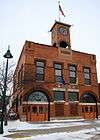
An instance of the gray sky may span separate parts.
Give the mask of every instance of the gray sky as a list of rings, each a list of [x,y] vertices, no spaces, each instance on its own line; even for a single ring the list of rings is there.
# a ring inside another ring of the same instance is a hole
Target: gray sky
[[[17,62],[23,46],[25,41],[26,40],[27,40],[39,43],[47,44],[51,45],[51,39],[50,32],[48,32],[56,20],[60,20],[58,18],[59,13],[58,6],[58,0],[0,0],[0,61],[2,61],[3,55],[6,51],[9,44],[11,46],[10,48],[13,55],[14,56],[13,61]],[[100,0],[60,0],[60,4],[66,16],[65,18],[61,17],[61,21],[67,23],[72,24],[71,31],[71,39],[72,49],[83,52],[94,54],[96,54],[97,58],[98,77],[100,82],[100,57],[99,53],[100,51],[99,44],[100,25]]]

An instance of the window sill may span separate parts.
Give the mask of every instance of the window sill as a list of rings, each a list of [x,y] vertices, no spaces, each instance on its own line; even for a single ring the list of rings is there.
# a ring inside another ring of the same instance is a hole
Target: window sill
[[[79,101],[68,101],[68,103],[79,103]]]
[[[74,83],[70,83],[68,84],[75,86],[73,85],[78,85],[78,83],[72,84]]]
[[[92,86],[90,83],[90,85],[84,84],[86,86]]]
[[[46,81],[42,80],[36,80],[36,82],[42,82],[42,83]]]
[[[66,101],[62,100],[60,101],[54,101],[54,103],[64,103]]]

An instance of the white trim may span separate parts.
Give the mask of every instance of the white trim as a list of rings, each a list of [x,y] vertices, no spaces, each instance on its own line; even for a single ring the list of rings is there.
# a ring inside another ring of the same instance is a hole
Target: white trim
[[[22,104],[27,104],[25,105],[32,104],[49,104],[50,103],[47,102],[31,102],[27,101],[29,102],[22,102]],[[52,104],[54,104],[54,102],[50,102],[51,105]]]
[[[31,102],[27,101],[29,102],[25,101],[21,103],[23,104],[27,104],[25,105],[32,104],[50,104],[48,103],[49,102],[33,102],[29,101]],[[50,103],[51,104],[58,103],[63,103],[68,104],[72,102],[74,101],[72,101],[67,102],[63,100],[62,101],[58,101],[50,102]],[[81,105],[96,105],[96,103],[79,103],[80,106]],[[73,102],[77,102],[78,103],[80,101],[75,101]],[[97,105],[100,105],[100,103],[97,103]]]
[[[65,105],[69,105],[68,101],[67,103],[66,101]]]
[[[66,88],[54,88],[51,90],[56,91],[66,91]]]
[[[68,101],[68,103],[79,103],[79,101]]]
[[[71,92],[79,92],[79,89],[69,89],[66,91]]]
[[[54,102],[50,102],[50,105],[54,104]]]
[[[54,101],[54,103],[64,103],[66,101],[62,100],[60,101]]]
[[[96,103],[79,103],[79,105],[96,105]]]
[[[27,104],[25,105],[32,104],[48,104],[48,102],[33,102],[29,101],[27,102],[22,102],[22,104]]]

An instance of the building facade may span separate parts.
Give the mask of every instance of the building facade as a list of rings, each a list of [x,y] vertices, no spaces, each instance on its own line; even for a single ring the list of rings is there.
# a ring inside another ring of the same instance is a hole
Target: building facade
[[[12,101],[13,99],[13,105],[12,109],[17,112],[21,120],[30,121],[46,121],[58,117],[63,118],[74,117],[78,117],[86,119],[93,119],[97,118],[100,114],[100,101],[97,77],[96,64],[96,57],[94,54],[90,54],[73,50],[72,51],[70,36],[70,29],[71,25],[59,22],[56,21],[51,29],[51,45],[41,44],[29,41],[26,41],[23,47],[14,75],[14,83]]]

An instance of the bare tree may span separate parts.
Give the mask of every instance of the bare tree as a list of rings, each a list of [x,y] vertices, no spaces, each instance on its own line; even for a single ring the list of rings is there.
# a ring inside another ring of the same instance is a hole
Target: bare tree
[[[15,64],[12,62],[10,62],[8,68],[7,82],[7,91],[10,95],[11,93],[10,94],[11,90],[13,83],[12,85],[13,81],[13,76],[14,68]],[[6,64],[4,61],[0,66],[0,95],[2,96],[3,91],[4,87],[4,83],[5,73],[5,68]]]

